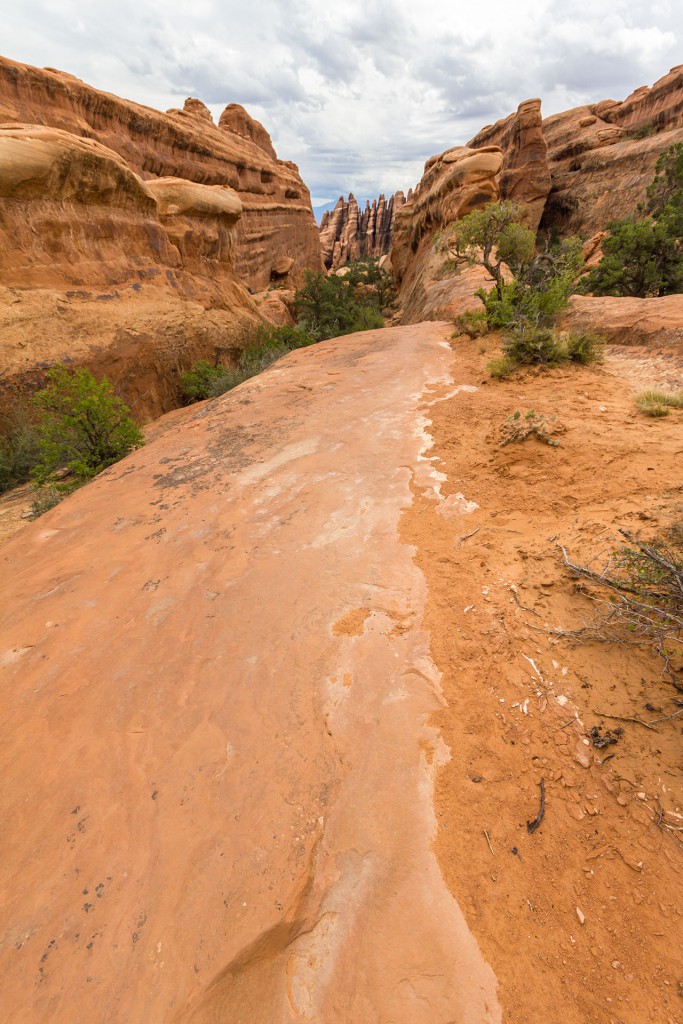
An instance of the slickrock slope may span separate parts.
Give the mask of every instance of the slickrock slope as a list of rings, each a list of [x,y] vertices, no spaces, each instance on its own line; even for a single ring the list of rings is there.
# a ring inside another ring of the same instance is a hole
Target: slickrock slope
[[[320,240],[323,263],[327,269],[336,268],[348,262],[364,257],[378,257],[389,252],[396,213],[413,196],[410,189],[407,201],[403,192],[399,191],[386,200],[384,195],[380,195],[378,200],[368,201],[362,214],[354,195],[350,193],[347,202],[342,195],[333,211],[325,211],[320,227]]]
[[[50,127],[7,125],[0,127],[0,247],[4,255],[0,267],[0,392],[9,402],[15,394],[31,390],[42,380],[45,367],[57,362],[79,363],[108,375],[142,420],[175,406],[178,372],[197,359],[225,351],[247,323],[259,320],[255,305],[237,279],[234,266],[235,231],[243,209],[238,195],[227,186],[200,184],[172,177],[142,181],[121,157],[98,142]]]
[[[468,144],[469,148],[479,149],[484,147],[497,146],[503,151],[503,157],[499,180],[500,198],[512,200],[526,207],[528,225],[534,232],[538,229],[551,185],[551,179],[547,158],[547,144],[544,136],[540,99],[531,99],[520,104],[517,111],[507,118],[481,130]]]
[[[51,69],[39,69],[0,58],[0,122],[34,123],[54,127],[97,141],[120,155],[133,170],[143,178],[176,177],[207,185],[227,185],[239,194],[244,212],[237,234],[236,265],[241,280],[256,292],[268,286],[274,265],[286,257],[293,259],[292,280],[298,280],[304,268],[320,266],[318,231],[312,211],[309,193],[293,163],[276,159],[267,131],[240,107],[230,104],[216,126],[202,101],[188,99],[183,110],[171,110],[166,114],[97,90],[70,75]]]
[[[22,1024],[90,1022],[337,1022],[390,1020],[399,1024],[492,1024],[501,1020],[493,978],[443,881],[431,847],[435,826],[431,795],[433,772],[448,754],[427,717],[443,704],[422,621],[426,584],[398,530],[400,513],[411,501],[411,484],[438,506],[440,477],[423,453],[429,442],[418,394],[423,386],[448,379],[450,352],[437,325],[354,335],[294,354],[234,392],[200,409],[179,412],[157,438],[2,546],[1,706],[0,904],[3,908],[0,984],[4,1012]]]
[[[416,323],[422,320],[442,318],[466,296],[471,296],[485,280],[479,272],[468,274],[454,284],[451,272],[445,278],[440,275],[445,256],[435,251],[434,238],[437,233],[478,206],[498,199],[500,194],[498,178],[503,159],[502,151],[496,145],[475,150],[465,147],[456,147],[430,159],[425,166],[425,173],[411,200],[397,213],[390,256],[393,274],[400,288],[402,323]]]

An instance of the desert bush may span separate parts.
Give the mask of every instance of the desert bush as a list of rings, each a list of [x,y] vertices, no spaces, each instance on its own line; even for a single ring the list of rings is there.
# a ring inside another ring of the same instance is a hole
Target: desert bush
[[[553,438],[552,434],[557,431],[556,420],[554,416],[547,420],[544,414],[538,414],[533,410],[528,410],[524,417],[519,410],[507,418],[501,429],[502,438],[500,443],[502,448],[511,443],[524,442],[528,437],[533,437],[550,446],[557,447],[560,442]]]
[[[683,143],[676,143],[659,156],[653,180],[647,190],[647,200],[639,210],[645,217],[632,216],[618,221],[610,221],[607,226],[610,235],[603,244],[603,259],[581,282],[581,291],[599,295],[653,297],[677,293],[683,290]]]
[[[0,494],[28,481],[39,459],[38,442],[38,428],[35,418],[25,406],[16,406],[2,418],[0,426]]]
[[[676,394],[669,394],[656,390],[651,389],[639,393],[636,397],[636,405],[639,411],[650,417],[662,417],[667,416],[672,408],[679,409],[683,409],[683,392]]]
[[[529,327],[525,329],[518,329],[506,335],[503,345],[504,355],[513,363],[519,365],[557,365],[568,358],[566,347],[560,334],[553,329],[544,327],[537,328]]]
[[[508,378],[517,367],[516,363],[506,356],[501,356],[495,358],[488,362],[487,367],[491,377],[498,380],[504,380]]]
[[[594,639],[652,645],[663,660],[665,670],[676,684],[673,660],[683,655],[683,523],[679,522],[663,535],[645,543],[623,529],[619,531],[626,542],[616,552],[610,553],[602,567],[573,564],[565,549],[561,548],[565,564],[575,577],[587,580],[598,588],[598,593],[607,591],[607,598],[597,601],[597,614],[594,622],[574,631],[555,630],[559,635],[570,635],[580,639]]]
[[[486,312],[483,310],[477,310],[473,311],[467,311],[456,318],[455,322],[456,332],[454,335],[462,333],[466,334],[471,338],[478,338],[488,333],[489,329]]]
[[[48,386],[35,394],[31,401],[40,416],[37,444],[37,461],[32,475],[39,484],[53,483],[60,491],[72,485],[61,483],[61,471],[65,470],[79,483],[85,482],[144,443],[144,438],[130,415],[130,410],[114,392],[106,377],[98,382],[86,368],[70,370],[61,364],[48,372]]]
[[[296,293],[294,303],[299,324],[314,340],[318,341],[359,331],[380,328],[385,323],[377,303],[370,298],[358,284],[347,278],[305,271],[303,287]]]
[[[56,485],[46,485],[37,488],[36,495],[30,507],[30,519],[36,519],[54,507],[64,499],[72,491],[76,489],[75,487],[60,490]]]
[[[186,404],[219,396],[261,372],[281,357],[289,352],[315,343],[315,339],[299,327],[285,326],[277,327],[261,324],[239,340],[245,346],[239,354],[236,367],[226,367],[203,360],[196,362],[191,369],[181,375],[181,394]]]
[[[569,360],[585,365],[602,360],[605,346],[605,341],[603,337],[595,332],[587,330],[580,332],[566,332],[564,336],[564,343]]]

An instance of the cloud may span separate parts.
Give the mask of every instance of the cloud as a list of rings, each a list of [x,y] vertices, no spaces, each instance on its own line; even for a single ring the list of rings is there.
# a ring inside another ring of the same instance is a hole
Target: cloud
[[[240,102],[265,124],[281,157],[298,163],[306,183],[317,196],[352,192],[363,197],[414,185],[428,156],[471,138],[484,125],[508,114],[524,99],[541,95],[545,114],[605,98],[622,99],[637,86],[654,81],[680,60],[683,40],[679,0],[654,0],[648,7],[635,0],[575,0],[570,6],[559,0],[487,0],[486,16],[475,6],[435,0],[345,0],[343,5],[322,5],[316,0],[239,0],[200,0],[142,4],[137,0],[116,0],[86,7],[79,1],[24,0],[2,24],[5,55],[28,63],[61,67],[100,88],[161,109],[182,105],[186,95],[198,95],[217,115],[228,102]]]

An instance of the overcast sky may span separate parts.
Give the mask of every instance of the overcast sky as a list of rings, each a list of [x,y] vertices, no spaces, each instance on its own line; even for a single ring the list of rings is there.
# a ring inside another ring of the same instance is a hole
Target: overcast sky
[[[268,128],[280,158],[296,161],[316,205],[352,191],[362,199],[407,188],[419,179],[427,157],[468,140],[481,127],[513,111],[524,98],[542,97],[544,115],[604,98],[623,99],[637,86],[651,84],[683,59],[683,0],[496,0],[374,0],[344,0],[326,5],[317,0],[100,0],[19,0],[5,9],[0,40],[3,55],[29,64],[61,68],[97,87],[162,110],[179,105],[190,95],[201,98],[217,117],[228,102],[241,103]]]

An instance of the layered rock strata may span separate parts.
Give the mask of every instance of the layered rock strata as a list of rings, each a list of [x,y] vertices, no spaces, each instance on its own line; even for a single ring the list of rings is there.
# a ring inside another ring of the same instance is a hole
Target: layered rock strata
[[[435,235],[477,207],[498,199],[500,195],[499,177],[504,155],[498,146],[490,146],[475,150],[467,147],[456,147],[430,159],[425,166],[425,173],[411,200],[397,213],[390,256],[392,272],[400,288],[403,323],[415,323],[422,319],[438,319],[447,315],[452,298],[452,273],[442,276],[445,255],[441,253]],[[478,282],[473,290],[484,282],[480,275],[473,275]]]
[[[108,375],[142,421],[177,405],[178,372],[200,357],[213,358],[235,345],[247,324],[259,320],[254,303],[237,278],[234,266],[236,230],[243,210],[239,196],[228,186],[200,184],[172,177],[143,181],[119,155],[96,141],[54,128],[31,125],[0,126],[0,337],[1,353],[0,392],[7,402],[41,384],[46,368],[57,362],[80,364]]]
[[[94,89],[73,76],[51,69],[39,69],[0,58],[0,122],[38,124],[58,128],[80,137],[93,139],[119,155],[142,178],[177,177],[205,185],[227,186],[238,192],[244,211],[236,233],[235,267],[243,282],[255,292],[268,286],[274,265],[284,258],[292,258],[292,281],[299,282],[304,269],[320,267],[318,230],[312,211],[309,193],[293,163],[277,159],[266,129],[235,104],[228,105],[216,126],[207,107],[198,99],[189,99],[182,110],[176,109],[163,113]]]
[[[409,190],[407,201],[403,191],[398,191],[387,200],[382,193],[377,200],[367,201],[362,213],[353,194],[349,194],[348,201],[341,196],[333,211],[325,211],[320,227],[321,252],[324,265],[327,269],[338,268],[351,261],[364,257],[380,257],[390,251],[395,216],[405,203],[412,198],[412,190]]]
[[[471,148],[478,149],[496,146],[502,150],[503,156],[499,179],[500,198],[511,200],[525,207],[528,226],[535,232],[538,228],[551,185],[551,177],[547,159],[547,145],[543,132],[540,99],[531,99],[520,104],[517,111],[494,125],[483,129],[467,144]]]

